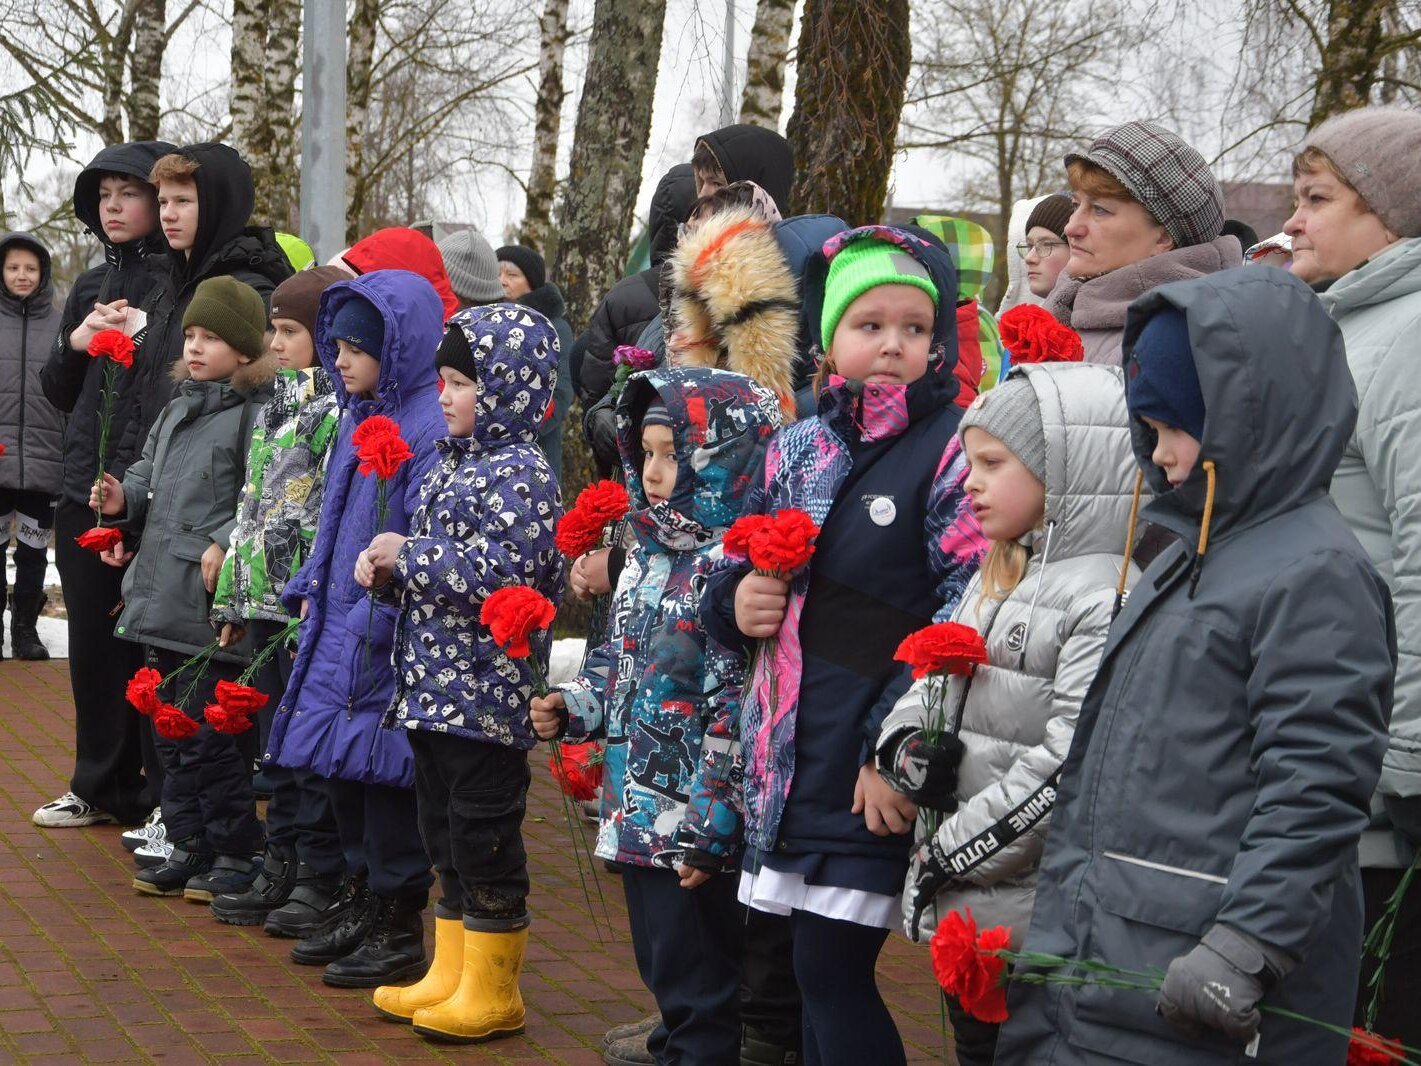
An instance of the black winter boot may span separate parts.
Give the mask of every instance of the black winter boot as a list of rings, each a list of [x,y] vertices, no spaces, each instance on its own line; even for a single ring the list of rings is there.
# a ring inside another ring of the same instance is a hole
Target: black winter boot
[[[375,920],[365,940],[351,953],[327,966],[323,978],[324,983],[335,987],[352,988],[375,987],[420,978],[429,967],[425,950],[422,914],[427,902],[426,898],[394,899],[376,896]]]
[[[341,898],[349,901],[342,920],[327,931],[303,940],[292,949],[290,957],[293,962],[303,965],[326,965],[343,958],[357,949],[363,942],[373,926],[377,903],[364,878],[348,879]]]
[[[259,855],[218,855],[209,871],[191,879],[185,887],[184,897],[191,902],[209,904],[218,895],[245,892],[252,886],[261,868]]]
[[[12,633],[12,653],[16,659],[30,661],[47,661],[50,657],[48,650],[40,641],[37,630],[37,619],[46,601],[46,595],[42,593],[11,597]]]
[[[269,936],[304,939],[328,933],[344,921],[355,902],[354,879],[319,875],[304,863],[297,867],[294,884],[285,902],[267,914],[263,930]]]
[[[264,855],[262,866],[250,888],[240,893],[220,893],[213,898],[211,908],[214,918],[223,923],[244,926],[260,925],[272,911],[286,902],[295,884],[297,865],[294,848],[288,847],[269,848]]]
[[[163,896],[178,896],[183,894],[188,881],[207,873],[213,866],[215,855],[207,849],[200,838],[191,838],[175,843],[170,857],[160,865],[139,871],[132,884],[134,888],[145,894]]]

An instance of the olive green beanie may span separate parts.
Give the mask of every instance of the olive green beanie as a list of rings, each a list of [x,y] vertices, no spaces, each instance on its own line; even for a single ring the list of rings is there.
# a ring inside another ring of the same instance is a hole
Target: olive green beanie
[[[262,298],[254,288],[229,276],[220,276],[205,280],[199,284],[183,316],[182,325],[184,329],[195,325],[211,331],[237,351],[255,360],[263,356],[268,314]]]

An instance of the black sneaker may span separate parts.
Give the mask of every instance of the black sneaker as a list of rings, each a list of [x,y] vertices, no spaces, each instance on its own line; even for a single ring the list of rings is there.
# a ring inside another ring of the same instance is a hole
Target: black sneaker
[[[218,895],[244,893],[251,887],[261,869],[259,856],[219,855],[209,871],[191,879],[186,886],[183,894],[186,899],[193,902],[210,903]]]
[[[373,922],[362,943],[350,953],[327,966],[322,979],[327,985],[345,988],[371,988],[421,978],[429,967],[425,949],[422,913],[427,903],[425,898],[399,900],[377,896]]]
[[[140,893],[159,896],[181,896],[189,880],[208,872],[213,866],[215,855],[210,851],[203,849],[200,842],[194,838],[174,844],[172,853],[168,859],[160,865],[139,871],[132,884]]]
[[[357,949],[364,941],[374,924],[376,900],[364,879],[351,878],[342,894],[350,902],[343,919],[330,930],[303,940],[292,949],[290,957],[293,962],[303,965],[325,965],[343,958]]]
[[[263,930],[270,936],[304,939],[331,931],[344,920],[354,902],[354,895],[348,892],[350,881],[339,876],[321,876],[302,863],[297,870],[294,884],[285,902],[267,915]]]
[[[213,898],[211,906],[213,915],[218,921],[239,926],[250,926],[262,923],[271,911],[281,906],[289,896],[295,883],[297,865],[294,848],[267,849],[261,868],[250,887],[244,892],[220,893]]]

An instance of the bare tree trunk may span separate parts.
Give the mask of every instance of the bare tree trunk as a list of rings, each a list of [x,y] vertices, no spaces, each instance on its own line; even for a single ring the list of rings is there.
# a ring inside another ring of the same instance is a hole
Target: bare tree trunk
[[[1330,0],[1327,6],[1326,37],[1320,57],[1321,63],[1315,80],[1314,99],[1308,125],[1311,129],[1332,115],[1366,105],[1387,52],[1384,48],[1387,24],[1396,7],[1396,0]]]
[[[137,9],[142,7],[143,0],[132,0],[125,5],[114,32],[110,33],[101,25],[95,27],[95,42],[99,51],[102,89],[102,118],[95,130],[106,145],[121,143],[125,140],[122,105],[124,100],[124,75]]]
[[[130,59],[130,87],[125,106],[127,112],[130,140],[157,140],[160,126],[160,90],[163,58],[166,50],[167,33],[165,0],[135,0],[133,47]]]
[[[296,80],[301,68],[302,0],[268,0],[269,31],[265,67],[265,120],[267,173],[257,175],[257,208],[265,207],[265,216],[277,230],[293,230],[298,196],[299,168],[298,127],[294,101]]]
[[[853,225],[874,223],[880,219],[886,195],[911,58],[908,0],[879,0],[873,4],[852,0],[806,0],[797,52],[798,69],[815,75],[798,77],[795,110],[788,125],[788,138],[794,150],[797,174],[792,199],[795,213],[832,212]]]
[[[534,147],[524,215],[519,238],[522,243],[534,248],[546,256],[551,228],[551,211],[556,191],[556,162],[562,104],[565,96],[563,84],[563,59],[569,33],[567,22],[568,0],[547,0],[540,23],[539,82],[535,111]]]
[[[347,91],[347,189],[346,218],[347,240],[352,242],[359,237],[359,223],[364,206],[368,185],[363,164],[362,152],[372,90],[372,73],[376,33],[380,11],[380,0],[356,0],[348,28]]]
[[[777,130],[782,107],[785,69],[793,20],[794,0],[758,0],[747,60],[747,75],[738,121]]]
[[[268,4],[263,0],[233,0],[230,57],[231,79],[230,113],[232,125],[231,138],[233,145],[249,164],[259,187],[254,215],[258,220],[267,217],[260,189],[261,175],[270,171],[267,149],[270,138],[266,127],[265,70],[268,23]]]

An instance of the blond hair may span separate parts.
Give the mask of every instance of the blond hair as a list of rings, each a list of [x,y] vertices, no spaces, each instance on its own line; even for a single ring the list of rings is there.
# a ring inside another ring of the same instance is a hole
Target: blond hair
[[[1016,540],[992,542],[979,569],[981,585],[978,612],[989,601],[1000,601],[1005,599],[1019,586],[1025,575],[1030,555],[1028,549]]]

